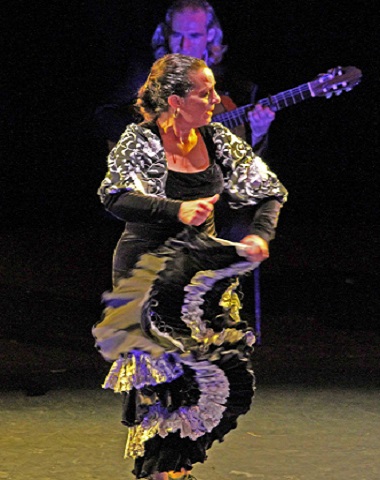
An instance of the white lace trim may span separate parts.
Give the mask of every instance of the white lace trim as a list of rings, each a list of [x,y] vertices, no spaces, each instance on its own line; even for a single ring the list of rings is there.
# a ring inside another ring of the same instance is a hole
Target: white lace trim
[[[248,345],[252,345],[256,341],[252,332],[244,332],[233,329],[225,329],[221,332],[217,333],[212,329],[207,327],[205,322],[201,319],[203,312],[201,306],[204,302],[203,298],[206,293],[211,290],[216,282],[225,278],[243,274],[254,269],[257,265],[250,262],[240,262],[226,268],[218,270],[207,270],[198,272],[191,280],[190,284],[183,289],[187,292],[184,298],[184,303],[181,312],[181,317],[185,324],[191,329],[192,336],[198,343],[220,345],[226,341],[237,341],[245,337]]]
[[[155,385],[160,382],[171,381],[177,378],[184,372],[180,363],[188,366],[194,371],[196,380],[200,393],[197,405],[182,407],[171,413],[159,403],[150,407],[148,413],[141,424],[141,428],[145,431],[157,432],[161,437],[165,437],[171,432],[179,431],[182,438],[187,437],[194,440],[212,430],[221,421],[229,393],[229,381],[221,368],[205,360],[199,361],[194,359],[190,356],[185,357],[172,354],[176,362],[168,362],[168,354],[156,359],[151,358],[149,354],[142,354],[138,355],[132,355],[127,359],[122,359],[115,361],[103,387],[108,388],[113,388],[115,392],[127,391],[134,387],[141,388],[145,385]]]
[[[172,413],[158,403],[150,407],[148,415],[144,419],[141,425],[144,430],[156,431],[162,437],[166,437],[169,433],[179,431],[181,438],[188,437],[192,440],[196,440],[207,432],[209,432],[219,424],[226,408],[225,404],[229,395],[229,382],[223,371],[218,367],[207,361],[197,361],[190,358],[185,359],[181,358],[182,363],[190,367],[195,373],[195,378],[198,384],[201,394],[197,405],[182,407]]]
[[[183,370],[179,362],[179,356],[175,354],[170,354],[166,353],[157,358],[153,357],[149,354],[137,351],[132,353],[126,358],[120,358],[114,362],[104,382],[103,387],[112,389],[117,393],[129,391],[133,388],[140,389],[147,385],[155,385],[166,382],[170,382],[183,375]]]

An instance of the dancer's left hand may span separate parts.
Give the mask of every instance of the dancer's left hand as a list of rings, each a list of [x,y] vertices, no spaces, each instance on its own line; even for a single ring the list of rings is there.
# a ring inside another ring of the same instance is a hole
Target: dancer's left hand
[[[261,262],[269,258],[269,249],[268,242],[259,236],[257,235],[248,235],[239,242],[248,246],[247,247],[244,252],[244,254],[249,261],[254,262]]]

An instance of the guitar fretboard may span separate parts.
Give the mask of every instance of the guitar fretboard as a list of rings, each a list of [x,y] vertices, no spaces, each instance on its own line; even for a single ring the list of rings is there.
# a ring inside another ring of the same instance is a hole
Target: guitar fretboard
[[[306,83],[292,89],[284,91],[272,96],[262,99],[257,102],[262,105],[270,107],[273,111],[277,111],[295,104],[312,97],[312,93],[308,83]],[[239,107],[234,110],[226,112],[213,116],[213,122],[219,122],[231,129],[240,125],[246,121],[246,115],[248,110],[254,106],[253,103],[242,107]]]

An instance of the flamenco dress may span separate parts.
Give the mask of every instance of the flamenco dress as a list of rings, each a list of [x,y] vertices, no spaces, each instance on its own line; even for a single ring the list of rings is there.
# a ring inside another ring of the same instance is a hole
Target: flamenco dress
[[[92,328],[97,348],[107,361],[113,362],[103,387],[122,394],[122,423],[129,427],[125,456],[134,459],[134,475],[138,478],[147,478],[156,472],[190,470],[196,462],[205,462],[208,450],[215,441],[223,441],[225,435],[237,426],[237,418],[249,410],[254,393],[254,376],[250,362],[254,337],[252,330],[240,319],[239,278],[258,266],[245,260],[234,244],[215,238],[214,220],[212,216],[200,227],[191,227],[176,223],[166,225],[128,222],[115,250],[113,266],[114,284],[113,290],[102,295],[105,306],[101,320]],[[205,171],[190,174],[169,171],[165,192],[168,198],[186,200],[210,196],[223,190],[223,178],[218,166],[213,162]]]

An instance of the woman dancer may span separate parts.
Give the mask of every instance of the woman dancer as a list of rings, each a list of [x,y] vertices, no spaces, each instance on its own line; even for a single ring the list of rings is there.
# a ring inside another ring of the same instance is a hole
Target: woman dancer
[[[139,91],[137,105],[145,120],[142,124],[129,124],[108,159],[108,172],[99,189],[100,198],[108,212],[127,223],[114,253],[113,270],[113,290],[104,294],[105,307],[102,319],[93,329],[97,347],[105,359],[113,364],[103,386],[123,395],[122,421],[128,428],[126,455],[135,459],[134,476],[156,480],[195,479],[190,473],[194,463],[205,461],[207,451],[215,440],[220,440],[237,425],[237,418],[249,410],[254,392],[254,378],[250,363],[254,334],[239,317],[238,277],[251,271],[269,256],[268,243],[273,239],[280,209],[287,196],[286,190],[261,159],[255,155],[249,145],[220,124],[210,123],[214,107],[220,101],[212,72],[202,60],[180,54],[168,54],[155,62],[145,83]],[[237,245],[216,237],[214,215],[223,214],[216,207],[221,197],[236,209],[254,205],[249,232]]]

